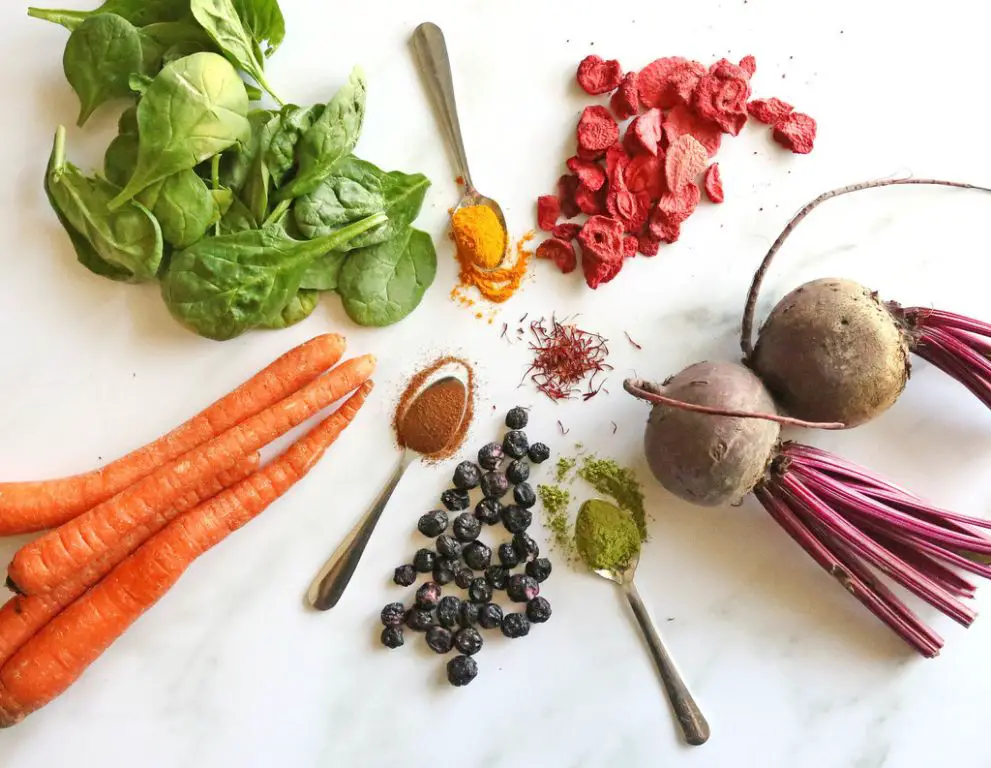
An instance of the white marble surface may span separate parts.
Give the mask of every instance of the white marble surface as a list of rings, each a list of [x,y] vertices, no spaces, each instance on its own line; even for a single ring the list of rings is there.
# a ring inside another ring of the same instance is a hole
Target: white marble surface
[[[415,550],[414,521],[444,486],[449,469],[414,469],[399,490],[342,605],[329,615],[306,612],[300,599],[312,574],[376,493],[393,462],[387,420],[403,376],[436,351],[458,350],[477,362],[484,392],[473,445],[489,440],[504,409],[518,402],[534,406],[532,434],[549,437],[558,451],[578,439],[637,467],[644,408],[618,392],[626,373],[663,377],[700,358],[736,358],[739,314],[752,268],[792,211],[821,191],[848,182],[907,171],[988,182],[986,24],[976,3],[948,0],[922,14],[900,3],[697,0],[691,3],[487,2],[480,0],[352,3],[284,0],[289,38],[271,64],[271,78],[290,99],[305,103],[329,95],[358,61],[371,81],[367,127],[358,151],[382,165],[425,171],[436,181],[421,223],[436,235],[442,261],[436,285],[412,320],[386,331],[362,331],[350,326],[333,298],[300,328],[218,344],[198,339],[173,324],[154,289],[121,286],[91,276],[78,266],[41,193],[41,175],[55,123],[73,124],[77,107],[60,70],[64,31],[26,18],[22,1],[0,6],[4,108],[0,116],[0,266],[0,469],[3,479],[34,478],[88,469],[167,430],[288,347],[326,329],[345,332],[353,352],[376,352],[381,358],[377,396],[316,471],[285,500],[194,565],[178,585],[59,700],[0,737],[0,764],[7,768],[60,766],[381,766],[451,764],[470,766],[957,766],[991,766],[987,737],[991,628],[985,616],[966,632],[924,610],[949,642],[938,661],[918,660],[823,573],[751,502],[738,509],[696,511],[674,502],[644,475],[654,520],[642,563],[641,590],[712,723],[713,739],[697,750],[680,745],[653,670],[620,597],[608,584],[561,568],[546,590],[556,616],[524,641],[488,640],[474,685],[455,691],[441,682],[441,662],[416,642],[395,653],[377,647],[377,610],[403,593],[389,583],[390,570]],[[477,321],[446,298],[456,272],[442,227],[456,187],[405,44],[414,26],[429,17],[447,29],[475,179],[485,192],[500,198],[517,233],[533,226],[532,200],[554,185],[582,99],[570,82],[576,64],[588,51],[617,56],[631,69],[662,55],[757,57],[756,92],[785,98],[820,119],[820,142],[809,158],[784,154],[757,127],[726,143],[720,155],[728,202],[701,208],[677,246],[629,264],[616,281],[594,293],[543,265],[493,327]],[[794,235],[769,283],[768,299],[808,278],[836,273],[863,280],[902,302],[931,303],[988,319],[987,198],[947,190],[894,189],[831,202]],[[892,412],[856,433],[802,436],[868,464],[946,505],[981,515],[991,499],[991,415],[952,382],[920,363],[909,390]],[[612,395],[557,407],[517,384],[528,355],[496,338],[503,320],[581,311],[586,326],[614,338]],[[69,128],[70,155],[83,165],[98,159],[116,118],[103,110],[85,133]],[[565,441],[554,433],[559,417],[572,430]],[[622,339],[624,329],[645,346],[639,353]]]

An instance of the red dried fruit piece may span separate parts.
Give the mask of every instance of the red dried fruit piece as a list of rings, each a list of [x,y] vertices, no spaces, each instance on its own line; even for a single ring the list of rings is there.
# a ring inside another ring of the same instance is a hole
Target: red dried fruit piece
[[[630,72],[625,75],[617,90],[613,94],[610,100],[610,106],[613,112],[619,120],[625,120],[639,113],[640,105],[637,76],[637,72]]]
[[[757,67],[757,63],[755,57],[751,55],[743,57],[739,63],[739,67],[745,72],[749,78],[752,78],[756,71]]]
[[[656,156],[652,155],[638,155],[631,159],[624,174],[624,181],[627,188],[632,192],[646,192],[651,201],[657,200],[664,191],[665,186],[663,153]]]
[[[607,180],[610,185],[622,185],[626,169],[631,161],[631,157],[626,151],[625,147],[620,144],[616,144],[607,150],[605,159]]]
[[[638,148],[638,152],[645,152],[652,155],[657,155],[661,134],[662,112],[656,108],[651,108],[631,122],[627,132],[627,136],[633,135],[632,140]]]
[[[604,157],[604,151],[600,150],[589,150],[578,147],[576,151],[576,156],[580,159],[586,161],[598,161]]]
[[[560,202],[561,212],[565,219],[570,219],[579,214],[580,210],[576,202],[575,197],[580,184],[579,179],[575,176],[569,174],[565,174],[560,177],[558,181],[558,197]]]
[[[623,76],[622,69],[618,61],[614,60],[604,60],[600,57],[595,55],[588,55],[580,62],[577,72],[577,80],[580,87],[587,93],[592,95],[604,94],[617,88]]]
[[[640,254],[647,257],[653,257],[657,255],[662,241],[649,232],[644,232],[638,238],[638,249]]]
[[[699,82],[694,94],[694,106],[697,113],[705,119],[715,123],[725,132],[737,136],[747,121],[747,101],[751,92],[748,74],[738,66],[723,58],[712,66]]]
[[[650,197],[645,191],[633,192],[623,186],[621,187],[612,187],[606,199],[607,210],[612,217],[618,219],[623,223],[625,231],[630,232],[638,231],[646,224],[650,211]]]
[[[600,285],[613,279],[621,270],[624,261],[623,240],[624,234],[622,222],[603,216],[592,216],[584,225],[579,235],[579,241],[583,249],[582,266],[586,281],[590,288],[595,289]]]
[[[599,164],[593,161],[585,160],[579,157],[573,157],[568,159],[567,166],[579,179],[582,184],[595,192],[602,187],[606,180],[606,172]]]
[[[722,203],[724,200],[724,192],[721,178],[721,174],[718,163],[714,163],[706,169],[704,177],[704,189],[709,200],[713,203]]]
[[[773,138],[780,144],[795,153],[806,154],[812,152],[817,131],[817,125],[815,120],[807,114],[799,112],[793,112],[785,118],[774,125]]]
[[[582,213],[591,216],[599,214],[603,214],[607,212],[606,201],[608,187],[606,184],[598,190],[592,190],[580,184],[575,194],[575,199],[577,206]]]
[[[665,115],[663,125],[664,134],[669,145],[682,135],[691,135],[704,146],[709,157],[714,157],[720,148],[722,132],[721,128],[716,124],[698,116],[687,107],[679,105],[672,109]]]
[[[748,112],[751,116],[761,122],[772,126],[785,118],[795,110],[793,106],[774,97],[767,99],[755,99],[749,102],[747,106]]]
[[[601,106],[590,106],[585,108],[580,118],[577,128],[577,140],[579,149],[588,152],[602,151],[607,149],[617,142],[619,137],[619,131],[617,123],[607,109]]]
[[[581,229],[581,224],[570,222],[564,222],[556,225],[551,231],[554,238],[569,241],[576,239]]]
[[[680,103],[688,104],[700,79],[707,71],[701,63],[678,57],[667,57],[656,60],[640,71],[638,78],[640,100],[643,107],[668,109]]]
[[[575,270],[577,266],[577,259],[574,248],[570,242],[555,237],[545,240],[537,247],[535,256],[539,259],[545,259],[553,261],[562,272],[567,274]]]
[[[665,176],[668,192],[677,195],[685,187],[695,181],[705,168],[708,161],[708,156],[704,147],[692,136],[687,134],[677,138],[668,149],[665,160]]]
[[[550,232],[554,227],[561,213],[561,203],[559,198],[554,195],[544,195],[537,198],[537,215],[538,225],[541,230]]]
[[[688,184],[677,194],[668,192],[659,199],[650,216],[648,227],[648,231],[654,238],[667,243],[674,243],[680,236],[680,225],[692,215],[701,199],[701,191],[696,184]]]
[[[637,236],[633,235],[625,235],[622,242],[624,258],[631,258],[635,257],[639,249],[639,242]]]

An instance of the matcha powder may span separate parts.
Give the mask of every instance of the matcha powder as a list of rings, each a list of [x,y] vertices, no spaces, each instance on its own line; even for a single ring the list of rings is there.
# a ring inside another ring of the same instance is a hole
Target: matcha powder
[[[546,527],[553,535],[556,542],[568,559],[571,559],[574,547],[568,510],[571,499],[571,495],[569,491],[556,485],[539,485],[537,491],[544,509],[544,523]]]
[[[597,500],[589,500],[583,504],[577,518],[575,530],[577,552],[592,571],[602,570],[621,572],[640,554],[641,537],[637,526],[629,513],[608,502]]]
[[[639,482],[631,469],[623,467],[613,460],[585,457],[577,474],[600,493],[608,496],[615,500],[618,505],[632,516],[642,542],[647,540],[646,517],[643,493]]]

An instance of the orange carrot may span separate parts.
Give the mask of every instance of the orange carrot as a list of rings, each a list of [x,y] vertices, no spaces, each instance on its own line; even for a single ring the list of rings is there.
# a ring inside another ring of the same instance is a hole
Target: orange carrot
[[[339,362],[344,352],[345,340],[341,336],[330,334],[317,337],[290,351],[236,389],[166,435],[97,470],[64,478],[44,481],[0,483],[0,536],[38,531],[57,526],[117,494],[161,466],[220,434],[291,394]]]
[[[181,494],[237,464],[246,454],[258,450],[353,390],[369,379],[375,367],[375,357],[367,355],[350,360],[271,407],[251,417],[219,436],[160,468],[114,497],[22,547],[15,555],[8,569],[8,586],[24,594],[39,594],[54,588],[88,563],[114,549],[131,529],[150,524],[156,515],[170,509]]]
[[[359,411],[373,384],[366,382],[341,408],[289,448],[282,456],[206,503],[179,516],[32,637],[0,670],[0,728],[14,725],[64,692],[123,632],[171,588],[196,558],[251,520],[302,478],[314,465]]]
[[[120,548],[89,565],[70,579],[43,595],[30,596],[16,595],[9,599],[0,609],[0,667],[29,639],[53,617],[83,594],[89,587],[96,583],[127,556],[131,550],[124,551]],[[254,453],[235,467],[234,471],[222,473],[175,503],[175,514],[180,514],[193,508],[213,497],[223,490],[242,480],[257,469],[260,455]],[[167,524],[165,517],[161,516],[155,522],[161,522],[161,526],[148,530],[142,542]]]

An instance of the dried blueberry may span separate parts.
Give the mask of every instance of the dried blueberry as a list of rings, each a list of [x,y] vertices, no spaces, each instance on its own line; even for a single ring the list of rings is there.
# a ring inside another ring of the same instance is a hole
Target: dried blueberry
[[[502,590],[506,588],[509,576],[509,571],[504,566],[494,565],[488,568],[485,573],[485,578],[494,590]]]
[[[468,589],[469,600],[474,603],[486,603],[492,600],[493,592],[492,586],[482,577],[473,579]]]
[[[425,514],[419,518],[417,528],[423,535],[431,538],[435,538],[444,533],[448,525],[448,516],[443,510],[435,510]]]
[[[485,629],[495,629],[501,625],[503,616],[503,612],[500,606],[494,603],[488,603],[479,609],[478,623]]]
[[[450,558],[437,558],[433,571],[433,581],[442,586],[451,583],[455,577],[455,561]]]
[[[433,626],[426,633],[426,642],[429,648],[439,654],[446,654],[452,649],[454,636],[450,630],[439,626]]]
[[[519,555],[511,543],[504,543],[499,546],[498,551],[498,556],[502,565],[508,568],[512,568],[518,565],[521,559]]]
[[[393,626],[401,626],[405,618],[405,606],[400,602],[396,602],[386,605],[381,612],[381,620],[383,625],[388,627]]]
[[[520,613],[512,613],[504,616],[501,623],[501,629],[503,634],[508,638],[518,638],[523,637],[529,634],[530,626],[530,622],[524,614]]]
[[[463,554],[464,560],[468,567],[476,571],[483,571],[489,567],[491,563],[492,552],[490,548],[482,542],[475,541],[468,544],[464,547]]]
[[[509,483],[505,475],[501,473],[492,471],[483,475],[481,479],[481,489],[485,498],[490,499],[500,499],[509,491]]]
[[[507,593],[510,599],[515,602],[526,603],[532,600],[539,595],[540,589],[539,585],[533,577],[521,574],[515,574],[510,577],[507,586]]]
[[[512,543],[517,552],[520,556],[521,560],[525,560],[538,557],[540,552],[539,547],[535,540],[526,533],[515,534]]]
[[[395,584],[403,587],[412,585],[416,580],[416,568],[412,565],[406,564],[396,568],[394,572],[393,580]]]
[[[506,426],[512,430],[520,430],[526,427],[528,422],[528,415],[526,410],[521,407],[514,407],[507,413],[505,421]]]
[[[413,565],[416,571],[420,573],[429,573],[433,570],[436,559],[436,555],[432,550],[423,548],[417,551],[413,560]]]
[[[445,596],[439,602],[436,613],[438,622],[441,626],[449,628],[455,626],[461,601],[457,597],[451,596]]]
[[[502,446],[497,443],[491,443],[486,445],[479,451],[478,458],[478,463],[482,468],[490,471],[498,469],[505,456]]]
[[[454,644],[460,652],[468,656],[475,655],[481,648],[483,644],[483,640],[479,632],[474,627],[468,627],[460,630],[454,637]]]
[[[528,510],[516,505],[508,505],[504,507],[502,514],[502,522],[508,531],[515,534],[524,532],[532,524],[532,513]]]
[[[470,461],[463,461],[457,467],[453,476],[453,483],[456,488],[462,490],[469,490],[478,486],[480,481],[481,472],[478,466],[474,463]]]
[[[465,543],[473,541],[478,538],[481,531],[481,522],[471,513],[465,512],[455,518],[453,526],[454,535],[460,542]]]
[[[439,537],[436,541],[437,553],[445,558],[455,559],[460,558],[462,550],[461,544],[452,536],[445,534]]]
[[[526,616],[531,623],[544,623],[548,621],[552,613],[550,604],[544,597],[536,597],[527,604],[526,611]]]
[[[468,589],[474,578],[473,572],[465,566],[455,572],[455,584],[462,589]]]
[[[463,628],[474,626],[478,619],[479,607],[473,603],[466,601],[462,601],[459,606],[457,620],[458,625]]]
[[[511,461],[506,470],[507,479],[514,484],[524,483],[529,478],[530,472],[530,466],[528,462],[519,459]]]
[[[395,627],[389,626],[384,628],[381,634],[381,643],[388,648],[393,649],[398,648],[404,645],[404,637],[401,627]]]
[[[502,503],[496,499],[486,498],[479,502],[475,508],[475,516],[481,522],[488,525],[492,525],[497,523],[501,520]]]
[[[513,491],[514,500],[518,506],[528,509],[534,506],[536,502],[536,496],[534,490],[529,484],[524,482],[516,485]]]
[[[450,511],[458,511],[466,509],[470,506],[470,497],[467,491],[456,489],[447,489],[441,495],[441,500],[445,507]]]
[[[547,460],[550,456],[550,449],[545,443],[538,442],[531,445],[528,452],[528,456],[531,462],[536,464],[540,464]]]
[[[504,453],[516,459],[520,459],[527,455],[529,448],[529,444],[525,432],[514,430],[506,433],[503,442],[503,449]]]
[[[426,582],[416,591],[416,607],[422,610],[430,610],[436,607],[440,600],[442,593],[441,586],[433,582]]]
[[[435,625],[435,620],[432,612],[428,610],[414,609],[408,613],[406,621],[407,626],[412,630],[417,631],[425,631]]]
[[[550,575],[552,571],[552,564],[550,560],[545,558],[540,558],[528,562],[526,566],[526,574],[533,578],[539,583],[544,582]]]
[[[474,680],[478,672],[477,664],[475,660],[467,656],[459,655],[450,660],[447,665],[447,675],[449,683],[456,687],[462,687],[467,685]]]

